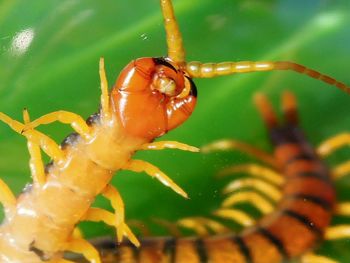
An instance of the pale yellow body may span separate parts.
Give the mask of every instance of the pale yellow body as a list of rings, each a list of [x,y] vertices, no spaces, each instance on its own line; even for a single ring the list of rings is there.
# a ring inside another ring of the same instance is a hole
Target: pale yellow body
[[[26,137],[30,157],[30,168],[33,179],[33,184],[27,186],[22,194],[17,199],[6,184],[0,179],[0,201],[5,209],[5,219],[0,228],[0,263],[35,263],[39,262],[62,263],[72,262],[62,258],[64,252],[69,251],[81,254],[91,263],[101,263],[100,257],[97,251],[92,245],[82,238],[74,235],[77,223],[84,220],[95,221],[102,221],[111,226],[116,228],[116,238],[120,243],[124,235],[136,246],[140,246],[139,242],[124,221],[124,204],[118,190],[108,183],[116,171],[123,169],[139,172],[145,172],[184,197],[188,197],[186,192],[177,185],[159,169],[151,164],[140,160],[132,160],[131,157],[135,151],[141,149],[158,150],[166,148],[174,148],[191,151],[196,151],[200,149],[173,141],[156,142],[152,143],[150,138],[138,137],[128,134],[116,114],[113,102],[109,98],[107,81],[104,70],[103,58],[100,62],[101,94],[101,110],[99,116],[94,117],[90,127],[81,116],[68,111],[58,111],[47,114],[31,122],[27,110],[23,114],[24,124],[14,120],[5,114],[0,112],[0,120],[8,125],[15,131]],[[61,147],[46,135],[35,130],[37,126],[51,123],[57,121],[70,124],[76,133],[67,137]],[[111,202],[114,213],[100,208],[91,208],[94,198],[100,194]],[[44,151],[53,161],[46,168],[45,174],[40,149]]]
[[[117,121],[113,120],[101,125],[94,125],[91,139],[87,141],[80,137],[76,142],[63,150],[65,157],[60,163],[49,166],[46,182],[42,186],[35,184],[26,190],[18,199],[15,210],[7,212],[6,221],[0,228],[0,262],[34,262],[41,262],[40,258],[30,250],[34,248],[43,251],[46,255],[53,254],[61,254],[57,251],[64,251],[75,226],[86,213],[97,195],[106,187],[115,172],[125,166],[131,156],[145,141],[127,136],[119,129]]]

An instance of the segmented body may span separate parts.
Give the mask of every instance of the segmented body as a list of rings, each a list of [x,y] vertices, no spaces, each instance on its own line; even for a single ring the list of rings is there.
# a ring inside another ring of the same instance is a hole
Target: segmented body
[[[64,249],[63,245],[71,235],[75,224],[80,220],[96,197],[106,186],[112,177],[113,172],[123,167],[133,153],[144,141],[124,133],[117,122],[114,120],[108,124],[96,122],[92,125],[94,135],[89,142],[83,140],[78,136],[70,136],[63,148],[66,158],[61,164],[53,163],[47,166],[47,181],[42,187],[28,188],[19,198],[15,212],[8,217],[0,229],[1,234],[0,245],[2,262],[38,262],[46,258],[40,258],[40,253],[31,253],[35,251],[45,251],[45,257],[50,258],[58,257]],[[12,244],[15,239],[17,244]],[[27,230],[30,225],[30,231]]]
[[[1,262],[40,262],[45,261],[60,262],[64,251],[69,249],[73,231],[76,224],[92,211],[87,219],[96,220],[105,220],[103,216],[105,212],[97,212],[89,209],[96,196],[106,189],[114,173],[119,170],[129,168],[137,171],[141,171],[146,168],[130,160],[135,151],[142,148],[144,144],[149,142],[173,128],[188,117],[195,104],[195,88],[191,82],[185,83],[181,76],[176,79],[177,69],[168,69],[169,64],[161,59],[143,58],[132,62],[124,69],[111,93],[111,100],[103,98],[101,113],[89,118],[87,124],[79,123],[77,115],[71,125],[81,132],[81,134],[73,134],[67,137],[58,150],[52,142],[48,143],[48,138],[34,130],[28,128],[15,121],[9,120],[9,125],[26,136],[30,142],[37,143],[44,140],[43,149],[48,148],[54,161],[45,167],[45,182],[41,183],[34,179],[34,185],[26,188],[25,192],[21,194],[15,202],[14,206],[6,210],[6,218],[0,229],[0,256]],[[171,95],[167,95],[157,90],[157,85],[162,88],[159,78],[166,79],[164,71],[168,70],[180,84],[173,85],[177,90]],[[156,169],[152,174],[169,187],[174,183],[165,177]],[[68,122],[72,114],[58,112],[50,115]],[[180,98],[176,97],[185,85],[192,85],[188,89],[188,94]],[[33,176],[41,169],[32,162],[32,167]],[[90,260],[98,260],[98,255],[94,255]],[[2,113],[3,121],[10,119]],[[183,191],[176,187],[180,194],[184,195]],[[152,90],[148,86],[154,81]],[[76,251],[74,243],[71,250]],[[43,116],[44,120],[52,119]],[[88,133],[82,132],[87,129]],[[120,209],[119,214],[124,211]],[[140,114],[141,110],[145,115]]]
[[[170,130],[175,128],[187,119],[194,109],[196,101],[196,92],[192,78],[211,78],[224,75],[262,71],[289,70],[308,75],[350,93],[348,86],[330,77],[293,62],[273,62],[269,61],[212,63],[186,62],[182,40],[170,0],[160,0],[167,34],[168,56],[163,58],[141,58],[130,62],[122,72],[109,97],[107,90],[108,86],[103,67],[100,62],[100,72],[102,89],[100,118],[96,117],[94,122],[87,126],[78,115],[70,112],[59,111],[47,114],[30,123],[27,115],[23,124],[0,112],[0,119],[28,139],[28,146],[31,156],[31,170],[34,182],[16,199],[4,182],[0,181],[0,201],[4,205],[6,217],[0,229],[0,257],[3,262],[68,262],[62,259],[63,252],[67,250],[83,254],[91,262],[99,262],[99,254],[83,239],[75,240],[72,234],[76,223],[82,220],[103,221],[118,228],[117,237],[120,241],[124,233],[137,246],[137,241],[124,223],[124,207],[117,191],[108,183],[114,172],[123,169],[138,171],[145,171],[183,196],[187,196],[185,192],[156,168],[144,162],[129,159],[137,149],[145,149],[145,145]],[[155,254],[164,256],[170,260],[183,261],[181,257],[187,255],[186,260],[194,260],[201,261],[221,256],[214,247],[221,244],[237,250],[231,255],[244,260],[255,259],[260,250],[255,253],[249,244],[250,237],[256,243],[259,239],[253,233],[222,240],[214,239],[177,240],[171,239],[155,244],[160,247]],[[69,137],[61,149],[45,135],[35,130],[37,126],[50,123],[56,121],[70,124],[79,135]],[[95,197],[100,192],[111,201],[117,215],[104,210],[97,210],[90,207]],[[259,233],[265,233],[267,247],[279,249],[278,242],[267,233],[274,232],[272,218],[270,223],[261,223]],[[41,161],[40,148],[46,152],[53,160],[52,164],[47,166],[45,174]],[[151,146],[157,149],[168,147],[173,148],[194,149],[175,143]],[[292,218],[292,203],[286,201],[284,205],[288,212],[278,218]],[[320,177],[299,179],[300,186],[307,186],[310,180],[324,181]],[[300,151],[316,164],[315,157],[300,145]],[[285,246],[286,253],[292,256],[299,253],[298,249],[290,250]],[[285,253],[281,250],[270,257],[281,258]],[[145,246],[138,254],[142,255],[147,250]],[[327,220],[318,226],[322,230]],[[301,221],[302,216],[293,216]],[[119,199],[113,205],[113,198]],[[332,205],[332,199],[325,199]],[[300,190],[296,195],[305,194]],[[182,252],[176,251],[181,248]]]
[[[300,256],[314,248],[317,242],[323,239],[325,229],[329,226],[332,217],[336,199],[336,193],[331,179],[329,170],[309,143],[296,122],[295,112],[286,111],[286,123],[278,124],[268,119],[273,115],[266,115],[265,120],[269,127],[269,135],[274,148],[274,157],[280,173],[284,175],[284,183],[282,189],[282,197],[278,203],[275,211],[262,217],[253,227],[248,227],[238,234],[232,233],[207,237],[197,237],[177,238],[173,237],[145,239],[141,241],[141,247],[137,249],[125,244],[117,247],[114,242],[105,240],[99,244],[104,262],[187,262],[191,263],[210,262],[244,263],[248,262],[257,263],[267,263],[280,262]]]

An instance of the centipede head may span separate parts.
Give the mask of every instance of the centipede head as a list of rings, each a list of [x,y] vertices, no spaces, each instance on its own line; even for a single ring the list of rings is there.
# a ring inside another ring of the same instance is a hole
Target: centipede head
[[[114,109],[120,122],[128,134],[150,140],[159,136],[176,127],[185,121],[191,114],[195,107],[197,94],[195,85],[191,79],[175,64],[170,63],[166,58],[141,58],[133,61],[126,66],[119,77],[113,89],[111,98],[113,102]]]
[[[117,117],[128,134],[149,139],[155,138],[178,126],[186,120],[191,114],[195,106],[197,93],[196,88],[191,78],[186,69],[185,54],[182,42],[182,38],[177,23],[175,19],[171,1],[167,0],[160,0],[164,19],[164,23],[167,35],[168,56],[163,58],[140,58],[133,61],[126,66],[120,75],[112,91],[112,100]]]
[[[164,21],[168,51],[167,57],[161,58],[141,58],[131,62],[122,72],[112,92],[112,99],[118,116],[123,126],[130,134],[150,139],[157,137],[178,126],[188,118],[194,109],[196,101],[196,90],[192,78],[212,78],[218,76],[259,71],[284,70],[291,70],[315,78],[344,90],[345,92],[350,93],[349,87],[334,79],[298,64],[291,62],[271,62],[267,61],[257,62],[244,61],[240,62],[207,63],[195,62],[186,62],[182,38],[174,13],[171,0],[160,0]]]

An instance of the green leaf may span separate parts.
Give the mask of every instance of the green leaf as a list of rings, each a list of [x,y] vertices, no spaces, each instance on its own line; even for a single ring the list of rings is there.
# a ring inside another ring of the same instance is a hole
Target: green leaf
[[[166,56],[165,35],[158,1],[114,0],[91,1],[67,0],[1,0],[0,5],[0,111],[20,120],[23,107],[29,108],[32,118],[60,109],[68,110],[87,117],[98,109],[99,101],[99,87],[98,64],[99,57],[104,56],[110,86],[114,82],[122,68],[133,59],[145,56]],[[179,0],[174,2],[177,17],[183,34],[188,60],[210,62],[248,60],[292,60],[328,74],[350,85],[349,65],[350,51],[350,5],[348,0],[330,1],[317,0],[307,1],[283,0],[220,0]],[[192,117],[183,125],[160,139],[175,140],[198,146],[223,138],[234,138],[271,151],[264,127],[252,103],[253,94],[258,91],[266,93],[277,107],[281,92],[286,89],[293,91],[298,99],[302,126],[314,146],[334,134],[348,131],[350,126],[349,104],[350,98],[340,91],[319,81],[291,72],[273,72],[269,73],[253,73],[209,79],[195,80],[198,88],[198,105]],[[136,155],[158,166],[187,191],[191,199],[185,200],[146,175],[121,172],[115,176],[113,183],[120,191],[126,204],[127,218],[139,219],[149,223],[149,218],[161,218],[173,220],[186,216],[201,215],[205,216],[218,207],[222,198],[220,191],[227,181],[215,178],[215,174],[224,167],[249,161],[245,155],[238,153],[197,154],[171,150],[140,152]],[[4,125],[0,125],[0,175],[16,194],[31,180],[28,165],[28,156],[25,139]],[[350,253],[344,240],[322,245],[322,252],[344,262],[350,261]],[[38,128],[60,142],[71,130],[68,126],[58,124]],[[113,233],[110,228],[93,223],[82,226],[89,236]],[[346,178],[336,183],[340,201],[349,200],[350,180]],[[326,160],[331,168],[349,159],[350,151],[343,150]],[[98,205],[109,206],[101,199],[97,199]],[[334,221],[350,223],[348,219]]]

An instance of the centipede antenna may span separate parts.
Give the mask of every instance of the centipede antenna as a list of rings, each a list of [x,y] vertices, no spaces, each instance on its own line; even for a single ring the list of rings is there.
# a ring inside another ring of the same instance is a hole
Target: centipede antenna
[[[232,62],[210,63],[192,62],[186,63],[186,70],[189,75],[193,78],[212,78],[218,76],[229,75],[237,73],[244,73],[264,71],[285,70],[290,70],[302,74],[307,75],[312,78],[317,79],[338,88],[346,93],[350,94],[350,87],[343,83],[338,81],[330,76],[326,75],[304,66],[293,62],[281,61],[276,62],[266,61],[241,61],[239,62]]]
[[[290,92],[289,91],[285,91],[283,94],[282,99],[282,108],[285,115],[285,120],[290,124],[294,124],[295,126],[298,122],[297,105],[297,104],[295,96]]]
[[[254,101],[264,121],[269,129],[270,129],[276,126],[277,124],[277,118],[269,101],[266,97],[266,96],[261,93],[257,93],[254,97]]]
[[[182,36],[177,22],[175,16],[172,4],[170,0],[160,0],[160,3],[164,20],[164,25],[166,32],[166,38],[168,49],[168,58],[173,61],[179,64],[184,63],[185,59],[185,49],[184,51]]]

